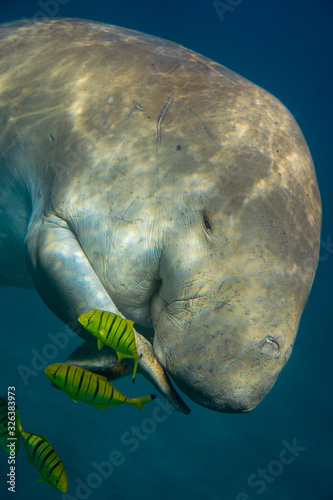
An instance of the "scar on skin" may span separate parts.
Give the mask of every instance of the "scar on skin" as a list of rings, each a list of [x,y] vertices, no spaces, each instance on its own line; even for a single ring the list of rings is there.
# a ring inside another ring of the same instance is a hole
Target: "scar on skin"
[[[198,120],[201,124],[208,135],[215,144],[215,140],[212,133],[205,122],[203,121],[197,113],[187,106],[182,103],[178,101],[176,103],[182,106],[187,110],[193,114]]]
[[[172,101],[172,99],[173,98],[169,97],[162,111],[159,116],[157,123],[157,150],[158,148],[160,143],[161,137],[161,125],[162,121],[165,116],[170,105]]]
[[[200,117],[197,113],[187,106],[181,102],[179,101],[174,101],[174,99],[170,97],[169,97],[163,109],[158,118],[157,125],[157,151],[160,144],[161,138],[161,125],[162,121],[165,117],[168,110],[170,106],[172,101],[184,107],[184,108],[195,116],[201,124],[205,131],[213,142],[215,143],[216,142],[212,133],[207,125]]]
[[[135,102],[135,103],[132,107],[125,119],[123,125],[123,134],[125,131],[125,129],[127,125],[127,123],[129,119],[135,110],[137,109],[142,112],[146,110],[141,106],[140,107],[139,103]]]
[[[45,126],[41,125],[41,127],[46,133],[47,134],[50,141],[50,142],[54,144],[55,140],[51,133],[47,130]]]

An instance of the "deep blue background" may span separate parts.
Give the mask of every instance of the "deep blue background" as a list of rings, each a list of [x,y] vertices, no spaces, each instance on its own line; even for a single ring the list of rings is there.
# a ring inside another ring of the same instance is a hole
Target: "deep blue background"
[[[333,275],[332,178],[332,153],[333,9],[331,0],[269,0],[243,0],[221,21],[210,0],[183,0],[167,2],[128,0],[122,2],[69,0],[66,5],[60,5],[56,16],[92,19],[135,29],[178,42],[219,62],[266,89],[279,98],[295,116],[305,136],[313,156],[323,203],[321,258],[309,301],[303,314],[293,354],[271,392],[253,413],[245,415],[226,415],[210,412],[190,402],[192,412],[189,417],[173,413],[150,434],[144,433],[145,439],[135,452],[120,442],[121,434],[130,431],[132,425],[143,426],[149,432],[155,401],[148,407],[146,415],[128,405],[103,412],[82,403],[74,404],[62,393],[53,389],[42,371],[29,378],[26,387],[16,368],[20,365],[31,366],[33,348],[41,354],[46,345],[52,343],[46,334],[64,332],[64,326],[44,305],[35,292],[6,288],[0,289],[0,353],[0,393],[4,394],[9,386],[16,386],[17,400],[24,428],[31,432],[44,433],[57,450],[65,463],[70,484],[66,499],[89,498],[95,500],[166,499],[255,500],[333,500],[332,424],[333,420],[332,381],[332,283]],[[8,470],[5,454],[0,454],[0,500],[58,499],[63,496],[47,484],[37,482],[38,472],[28,463],[23,448],[17,458],[16,495],[7,492],[5,481]],[[94,469],[92,463],[105,461],[113,450],[120,450],[125,462],[97,487],[93,483],[85,496],[76,496],[77,477],[86,483]],[[35,1],[1,1],[0,22],[32,17],[42,7]],[[291,444],[295,441],[303,449],[291,464],[282,466],[278,462],[286,441]],[[116,386],[128,394],[144,394],[151,391],[151,386],[139,376],[134,393],[130,380],[123,380]],[[261,487],[248,485],[248,478],[257,473],[259,468],[271,471]],[[58,349],[55,361],[64,359],[80,342],[72,338],[65,349]]]

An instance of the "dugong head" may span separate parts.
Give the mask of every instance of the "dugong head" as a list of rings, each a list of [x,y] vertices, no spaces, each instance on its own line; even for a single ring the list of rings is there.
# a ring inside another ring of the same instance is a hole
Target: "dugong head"
[[[291,354],[300,318],[309,294],[318,260],[321,208],[319,193],[311,157],[303,137],[292,116],[277,100],[255,88],[254,102],[262,102],[262,107],[245,107],[242,115],[243,129],[229,136],[224,124],[215,125],[214,140],[225,141],[223,149],[211,155],[208,162],[202,157],[202,164],[177,166],[177,192],[181,193],[173,205],[173,221],[165,231],[166,237],[160,265],[162,283],[152,302],[152,316],[155,332],[153,348],[158,360],[168,371],[181,390],[198,403],[213,410],[225,412],[244,412],[252,410],[268,392]],[[214,170],[214,175],[209,175],[208,169]]]

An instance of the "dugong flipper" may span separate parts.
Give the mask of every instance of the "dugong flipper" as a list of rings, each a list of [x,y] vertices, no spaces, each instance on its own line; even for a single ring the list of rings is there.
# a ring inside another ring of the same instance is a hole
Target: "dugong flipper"
[[[1,244],[0,283],[36,287],[44,301],[66,323],[88,340],[76,321],[81,313],[94,309],[109,310],[151,329],[146,338],[137,334],[138,352],[143,354],[139,366],[179,410],[188,411],[170,385],[164,369],[191,399],[215,411],[240,412],[252,410],[270,390],[292,351],[299,321],[310,291],[318,261],[321,218],[321,203],[312,159],[300,129],[286,108],[267,92],[216,63],[175,44],[129,30],[88,21],[55,19],[36,22],[26,21],[0,26],[0,234],[6,235]],[[100,370],[100,358],[85,361]],[[113,372],[124,373],[110,360]]]
[[[88,311],[91,307],[121,314],[107,293],[94,272],[76,237],[72,234],[69,227],[65,224],[59,227],[60,221],[52,220],[36,226],[28,232],[26,239],[27,262],[31,269],[36,288],[47,305],[62,319],[70,325],[72,318],[78,318],[84,311]],[[155,386],[172,405],[178,411],[188,414],[190,410],[179,395],[174,389],[165,371],[154,355],[152,346],[148,340],[135,331],[137,352],[141,357],[139,364],[139,371],[147,376],[153,382]],[[115,365],[113,378],[121,374],[120,368]],[[80,332],[82,337],[87,337],[87,334],[75,325],[75,331]]]

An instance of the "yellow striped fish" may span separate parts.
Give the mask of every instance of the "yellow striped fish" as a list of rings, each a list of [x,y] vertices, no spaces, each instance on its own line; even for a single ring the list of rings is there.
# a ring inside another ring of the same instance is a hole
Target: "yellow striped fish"
[[[100,349],[105,345],[106,345],[116,350],[119,361],[120,361],[124,358],[134,358],[133,382],[134,384],[137,368],[137,364],[141,357],[137,352],[133,327],[134,322],[126,319],[121,318],[121,316],[110,312],[97,310],[93,310],[80,315],[78,320],[83,326],[87,330],[98,339],[98,348]]]
[[[10,449],[7,444],[12,443],[15,445],[15,457],[18,452],[20,439],[19,424],[18,412],[16,406],[14,412],[10,406],[8,409],[8,400],[4,397],[0,397],[0,445],[6,453],[10,454]]]
[[[106,407],[119,405],[125,403],[129,403],[144,411],[143,405],[156,398],[154,394],[137,398],[128,398],[122,394],[107,381],[106,377],[96,374],[77,366],[66,363],[56,363],[46,367],[45,372],[53,384],[70,396],[72,400],[76,402],[80,400],[101,409]]]
[[[28,455],[28,462],[34,465],[38,469],[42,476],[37,481],[46,481],[58,490],[65,493],[68,487],[68,482],[66,472],[63,464],[59,456],[43,435],[40,436],[23,431],[22,427],[20,425],[20,430],[24,446]]]
[[[58,490],[62,492],[67,492],[68,484],[66,473],[62,462],[58,455],[53,448],[48,442],[44,436],[40,436],[23,431],[20,421],[17,408],[15,406],[15,421],[16,425],[15,430],[16,444],[16,454],[18,450],[19,437],[21,436],[24,446],[28,455],[28,462],[36,466],[41,474],[39,481],[46,481]],[[7,429],[10,430],[11,426],[8,426],[8,407],[6,398],[0,398],[0,439],[1,445],[8,453],[7,442]],[[6,447],[2,446],[6,443]],[[9,436],[11,440],[13,438]]]

